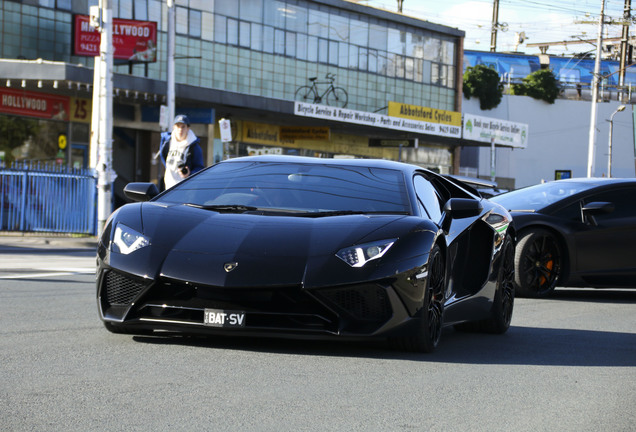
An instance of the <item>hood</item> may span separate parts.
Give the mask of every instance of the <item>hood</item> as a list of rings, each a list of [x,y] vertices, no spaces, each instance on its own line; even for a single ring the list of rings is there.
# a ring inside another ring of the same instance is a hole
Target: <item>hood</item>
[[[158,268],[158,276],[208,285],[245,287],[249,286],[314,285],[325,279],[324,268],[337,273],[351,271],[350,267],[334,255],[342,248],[369,241],[387,238],[395,230],[386,227],[406,217],[402,215],[354,215],[323,217],[266,216],[250,214],[220,213],[181,205],[166,207],[151,203],[144,203],[141,208],[142,232],[150,238],[153,267]],[[225,266],[230,263],[235,267],[232,271],[226,271]],[[342,281],[342,273],[336,278]],[[363,272],[356,268],[360,277]]]

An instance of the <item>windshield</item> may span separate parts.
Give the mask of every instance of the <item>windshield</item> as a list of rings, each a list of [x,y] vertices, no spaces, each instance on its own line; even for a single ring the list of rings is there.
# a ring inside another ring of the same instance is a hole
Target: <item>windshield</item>
[[[158,198],[157,202],[183,203],[202,208],[215,209],[274,209],[295,212],[342,212],[379,213],[410,213],[410,207],[402,173],[396,170],[353,166],[333,166],[325,164],[282,163],[266,162],[234,162],[228,161],[216,165],[192,178],[177,185]]]
[[[588,189],[595,185],[588,183],[582,183],[566,181],[556,181],[536,185],[516,190],[492,197],[490,200],[500,204],[509,210],[522,210],[537,211],[567,197]]]

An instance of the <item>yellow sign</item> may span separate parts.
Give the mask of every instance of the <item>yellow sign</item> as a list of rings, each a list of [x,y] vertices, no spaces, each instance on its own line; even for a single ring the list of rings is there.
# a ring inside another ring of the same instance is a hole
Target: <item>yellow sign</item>
[[[280,140],[312,140],[325,141],[329,140],[330,134],[330,129],[327,127],[304,127],[282,126],[280,128]]]
[[[67,138],[65,134],[59,134],[58,137],[58,146],[60,150],[64,150],[66,148],[67,144]]]
[[[462,124],[460,112],[449,111],[432,108],[406,104],[390,101],[388,105],[388,115],[391,117],[405,118],[432,123],[445,124],[455,126],[461,126]]]
[[[89,123],[91,120],[92,104],[91,99],[72,97],[70,107],[70,121],[75,122],[82,122]]]
[[[279,126],[275,125],[263,124],[258,123],[244,122],[243,125],[243,141],[251,143],[266,144],[272,145],[273,144],[279,144]]]

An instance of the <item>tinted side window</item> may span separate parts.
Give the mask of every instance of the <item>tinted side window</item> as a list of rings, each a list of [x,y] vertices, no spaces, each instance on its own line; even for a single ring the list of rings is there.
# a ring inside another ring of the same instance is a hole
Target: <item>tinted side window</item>
[[[440,196],[437,191],[428,180],[421,176],[416,176],[414,179],[414,187],[419,200],[426,210],[429,216],[434,222],[438,222],[441,220],[442,212]]]
[[[554,216],[568,220],[582,222],[581,215],[581,203],[578,201],[554,212]]]
[[[611,202],[616,206],[613,212],[606,214],[600,214],[596,216],[598,222],[621,218],[636,217],[636,188],[622,188],[617,190],[601,192],[590,196],[585,199],[585,203],[596,202]]]

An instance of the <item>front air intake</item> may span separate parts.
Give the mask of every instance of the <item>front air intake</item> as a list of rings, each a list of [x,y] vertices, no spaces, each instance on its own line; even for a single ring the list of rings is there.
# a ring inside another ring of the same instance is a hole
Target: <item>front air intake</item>
[[[370,321],[383,321],[391,317],[392,311],[386,289],[378,285],[362,285],[358,286],[352,286],[343,288],[320,290],[320,293],[333,304],[337,305],[340,309],[345,311],[357,320]]]
[[[145,288],[145,284],[120,273],[113,271],[109,271],[105,276],[105,299],[108,304],[112,306],[127,306],[131,305],[133,301],[141,292]]]

